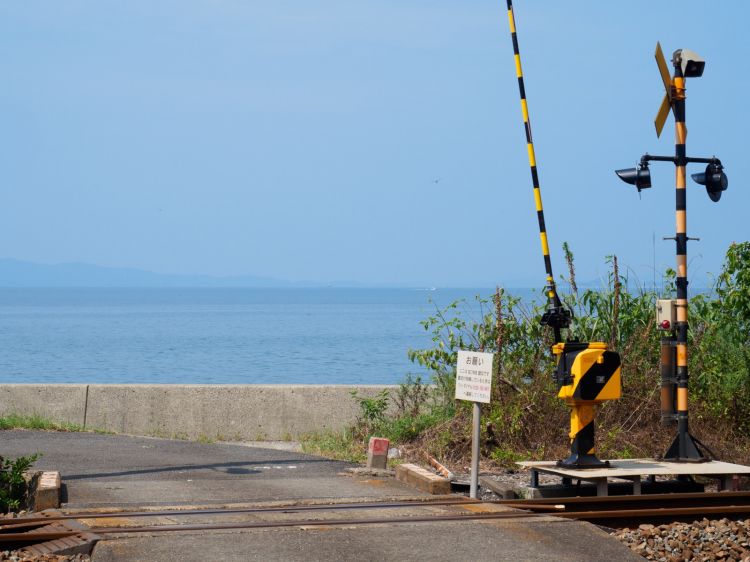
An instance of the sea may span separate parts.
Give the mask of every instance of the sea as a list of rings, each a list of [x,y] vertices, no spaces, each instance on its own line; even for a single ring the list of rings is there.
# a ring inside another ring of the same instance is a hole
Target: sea
[[[493,289],[449,289],[293,288],[273,289],[241,288],[0,288],[0,383],[277,384],[398,384],[409,374],[429,380],[429,374],[408,359],[407,351],[432,346],[431,335],[419,322],[458,299],[464,315],[478,320],[481,312],[476,296],[491,297]],[[523,292],[528,298],[533,292],[524,288]]]

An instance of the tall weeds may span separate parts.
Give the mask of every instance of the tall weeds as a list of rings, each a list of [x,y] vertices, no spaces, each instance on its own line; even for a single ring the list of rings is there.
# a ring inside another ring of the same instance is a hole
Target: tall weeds
[[[455,405],[455,418],[461,421],[468,415],[466,405],[453,403],[456,353],[460,349],[481,350],[496,353],[493,401],[485,413],[484,454],[502,464],[522,458],[546,458],[567,456],[568,410],[559,398],[551,376],[554,367],[549,331],[539,324],[542,307],[528,304],[498,288],[492,298],[477,297],[473,304],[457,301],[439,309],[421,325],[432,334],[433,347],[408,352],[411,360],[429,370],[436,390],[431,399],[436,405]],[[606,258],[611,268],[602,288],[578,290],[572,253],[566,243],[563,247],[568,265],[570,292],[560,296],[574,312],[572,335],[583,341],[605,341],[622,356],[623,398],[603,404],[597,417],[597,439],[600,456],[652,456],[662,453],[673,436],[673,428],[661,428],[659,416],[659,333],[654,320],[656,299],[674,296],[674,271],[667,270],[665,289],[661,294],[630,282],[626,274],[621,273],[616,256]],[[723,268],[712,291],[692,297],[689,305],[691,420],[693,432],[726,460],[750,460],[750,438],[745,436],[750,428],[750,242],[730,246]],[[427,428],[418,436],[429,449],[455,452],[467,449],[469,424],[440,419],[439,426]]]

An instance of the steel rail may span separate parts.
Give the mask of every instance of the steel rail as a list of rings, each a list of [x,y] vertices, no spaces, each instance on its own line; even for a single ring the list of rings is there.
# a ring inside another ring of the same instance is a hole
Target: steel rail
[[[443,515],[369,518],[363,519],[339,519],[235,522],[207,524],[144,526],[138,527],[93,527],[84,532],[100,535],[205,531],[295,527],[423,523],[517,519],[532,519],[546,516],[547,514],[520,512],[482,513],[474,513]],[[678,519],[687,517],[719,515],[734,515],[750,513],[750,506],[712,506],[710,507],[693,507],[627,510],[575,511],[551,514],[557,517],[595,522],[624,520],[631,521],[639,521],[668,518]],[[45,531],[26,533],[0,533],[0,544],[9,543],[37,542],[81,535],[84,531]]]
[[[498,504],[513,508],[543,511],[548,511],[561,509],[560,505],[528,503],[523,503],[527,500],[483,501],[472,499],[453,501],[433,501],[359,503],[295,506],[278,506],[262,508],[212,508],[183,510],[143,511],[82,512],[39,517],[28,517],[0,519],[0,530],[16,527],[27,527],[65,520],[111,518],[116,517],[126,518],[172,516],[241,514],[246,513],[289,513],[311,511],[324,511],[351,510],[415,508],[438,506],[455,506],[478,504]]]
[[[236,508],[203,508],[197,509],[149,511],[120,511],[98,512],[83,512],[63,514],[45,517],[34,517],[4,518],[0,519],[0,529],[22,524],[50,523],[55,521],[77,519],[91,519],[121,517],[125,518],[140,517],[203,515],[256,513],[266,513],[310,511],[319,511],[394,508],[463,505],[485,503],[475,499],[458,499],[454,500],[422,501],[417,500],[398,502],[361,502],[334,504],[300,505]],[[521,499],[511,503],[522,503]]]
[[[467,513],[463,515],[443,515],[400,517],[389,517],[358,519],[332,519],[234,522],[210,524],[166,525],[135,527],[93,527],[84,531],[44,531],[24,533],[0,533],[0,544],[12,542],[37,542],[75,536],[85,533],[91,533],[99,535],[112,534],[147,533],[244,529],[289,527],[328,526],[340,526],[384,524],[418,523],[429,522],[534,518],[543,517],[544,514],[519,511],[517,512],[486,513]]]
[[[333,504],[299,505],[238,508],[215,508],[132,511],[81,512],[42,517],[0,518],[0,529],[19,528],[65,520],[110,518],[115,517],[130,518],[145,517],[236,514],[249,513],[289,513],[311,511],[358,510],[461,505],[468,505],[481,503],[530,510],[560,510],[562,506],[586,504],[589,512],[601,505],[610,509],[623,503],[623,509],[628,505],[636,504],[644,506],[658,503],[661,507],[687,503],[716,504],[722,505],[729,501],[743,500],[750,503],[750,491],[743,492],[691,493],[680,493],[654,494],[634,496],[606,496],[543,498],[527,500],[501,500],[483,501],[471,499],[443,500],[415,500],[396,502],[360,502]]]
[[[552,514],[556,517],[560,517],[588,521],[626,519],[641,520],[669,518],[702,517],[717,515],[727,515],[750,514],[750,505],[725,505],[723,506],[710,506],[667,508],[620,510],[601,510],[574,512],[561,512]]]
[[[565,504],[578,506],[582,504],[586,504],[604,509],[623,504],[623,508],[629,505],[645,505],[656,504],[663,507],[670,506],[675,507],[686,504],[703,505],[723,505],[733,502],[745,503],[750,504],[750,491],[741,491],[739,492],[707,492],[671,493],[621,496],[583,496],[571,497],[543,498],[519,501],[513,502],[529,505]]]
[[[745,515],[750,513],[750,505],[737,505],[730,503],[739,499],[748,499],[749,493],[722,493],[711,496],[721,495],[728,505],[665,507],[646,509],[601,509],[575,510],[575,503],[585,505],[584,501],[599,500],[593,502],[605,507],[625,506],[633,503],[633,496],[609,498],[556,498],[566,502],[573,510],[557,511],[551,514],[526,511],[483,513],[444,514],[345,519],[300,519],[281,521],[255,521],[181,525],[177,524],[133,527],[93,527],[84,531],[76,530],[46,531],[43,527],[29,532],[14,532],[18,527],[8,526],[0,534],[0,544],[26,544],[77,536],[83,533],[93,533],[98,535],[227,530],[296,527],[420,523],[517,519],[531,519],[551,515],[562,518],[588,521],[596,523],[609,522],[637,522],[669,519],[674,520],[700,517]],[[548,499],[544,503],[503,501],[501,505],[517,507],[537,508],[541,507],[559,509],[560,504],[550,504],[555,499]],[[396,505],[408,504],[412,507],[436,505],[465,505],[478,503],[497,504],[502,502],[441,502],[397,502]],[[237,511],[233,510],[191,510],[206,514],[215,513],[222,514]],[[682,500],[698,499],[695,494],[680,494]],[[391,504],[372,504],[361,508],[385,507]],[[279,507],[265,512],[295,511]],[[335,506],[302,506],[307,507],[317,507],[335,509]],[[184,512],[165,512],[170,515]],[[143,512],[153,516],[155,512]],[[654,500],[664,499],[655,496]],[[37,523],[53,522],[49,520]]]

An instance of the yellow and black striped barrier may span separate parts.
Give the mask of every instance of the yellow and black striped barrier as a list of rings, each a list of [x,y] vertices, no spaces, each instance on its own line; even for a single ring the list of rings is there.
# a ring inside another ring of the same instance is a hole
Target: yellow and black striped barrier
[[[557,293],[551,262],[548,239],[546,228],[534,146],[521,62],[513,9],[511,0],[507,0],[508,18],[512,40],[515,65],[520,97],[521,108],[526,139],[527,151],[532,181],[533,192],[540,236],[540,240],[546,275],[546,294],[548,301],[548,309],[541,322],[553,328],[555,335],[555,342],[562,342],[561,329],[569,327],[571,320],[571,314],[562,304]]]
[[[559,391],[557,395],[571,407],[570,435],[571,455],[565,461],[558,461],[560,466],[575,468],[596,468],[609,465],[595,457],[594,432],[594,418],[596,407],[600,402],[621,398],[620,356],[609,350],[604,342],[562,342],[561,329],[570,327],[572,315],[560,300],[556,290],[551,262],[532,134],[512,2],[507,0],[508,15],[525,132],[527,149],[546,275],[546,294],[548,301],[547,309],[540,322],[554,329],[555,341],[553,352],[557,359],[555,375]]]

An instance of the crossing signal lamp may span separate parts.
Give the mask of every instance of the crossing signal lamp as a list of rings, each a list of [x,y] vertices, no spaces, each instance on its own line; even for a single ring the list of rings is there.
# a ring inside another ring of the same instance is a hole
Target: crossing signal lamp
[[[619,178],[628,184],[635,185],[639,192],[643,189],[650,188],[652,187],[649,168],[647,163],[644,162],[635,168],[621,169],[615,171]]]
[[[705,66],[705,60],[692,50],[684,49],[679,49],[675,55],[679,54],[679,62],[684,77],[698,77],[702,76]]]
[[[706,187],[707,194],[712,201],[718,202],[722,194],[728,187],[728,178],[720,161],[714,157],[710,159],[685,157],[686,163],[693,162],[708,162],[704,172],[691,175],[692,179],[697,183]],[[675,161],[674,157],[663,157],[653,156],[646,154],[637,168],[615,170],[617,176],[623,181],[636,187],[638,191],[652,187],[650,173],[648,166],[648,160],[662,160]]]
[[[704,172],[691,175],[692,179],[697,183],[705,186],[709,197],[713,201],[717,203],[720,199],[723,191],[727,190],[728,184],[728,178],[724,172],[721,163],[717,161],[708,164]]]

